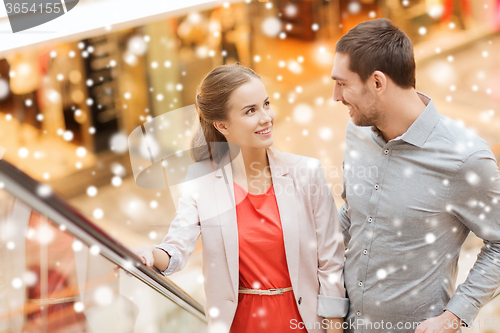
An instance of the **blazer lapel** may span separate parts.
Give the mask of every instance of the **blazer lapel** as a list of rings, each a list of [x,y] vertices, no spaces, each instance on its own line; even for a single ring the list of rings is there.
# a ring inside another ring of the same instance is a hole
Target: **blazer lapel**
[[[288,167],[284,164],[276,160],[273,155],[268,153],[268,157],[271,169],[272,178],[275,189],[277,203],[282,226],[286,257],[290,278],[295,290],[298,286],[299,264],[299,226],[296,205],[295,188],[294,179],[288,176]],[[217,179],[214,186],[219,219],[226,257],[234,294],[237,300],[239,279],[239,253],[237,220],[235,202],[233,180],[231,164],[222,162],[215,173]],[[274,151],[274,154],[279,154],[279,152]]]
[[[239,257],[238,234],[237,221],[235,205],[233,180],[230,163],[220,163],[218,168],[215,173],[217,179],[214,186],[217,205],[218,216],[223,240],[227,263],[232,283],[233,292],[234,293],[236,301],[238,296],[239,272]]]
[[[267,153],[271,169],[271,173],[275,191],[282,227],[287,262],[290,278],[294,289],[298,288],[299,262],[299,226],[296,206],[297,204],[295,194],[295,186],[293,178],[289,177],[288,172],[288,167],[284,164],[274,158],[273,154],[280,154],[274,150],[272,154]]]

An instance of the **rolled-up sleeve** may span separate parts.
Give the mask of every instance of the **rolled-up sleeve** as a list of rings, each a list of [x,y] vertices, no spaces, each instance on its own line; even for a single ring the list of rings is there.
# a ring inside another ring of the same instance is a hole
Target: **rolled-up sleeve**
[[[180,255],[179,251],[172,247],[165,244],[158,244],[153,247],[161,249],[167,253],[168,253],[170,259],[168,267],[163,271],[160,271],[162,275],[166,276],[172,274],[176,269],[180,262],[181,255]]]
[[[478,257],[465,282],[459,285],[455,293],[445,308],[457,316],[470,327],[482,306],[490,300],[495,291],[500,285],[500,174],[494,156],[490,150],[481,150],[469,156],[461,165],[454,176],[450,191],[450,197],[453,201],[449,209],[462,223],[485,242]]]

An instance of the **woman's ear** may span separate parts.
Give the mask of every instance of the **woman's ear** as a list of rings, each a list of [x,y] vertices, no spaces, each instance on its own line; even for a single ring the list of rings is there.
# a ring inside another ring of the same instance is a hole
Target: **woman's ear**
[[[374,84],[374,88],[377,94],[385,92],[387,88],[388,80],[387,75],[380,71],[374,71],[372,75]]]
[[[230,133],[225,122],[219,121],[215,121],[214,123],[213,121],[213,126],[214,126],[216,130],[218,130],[221,134],[226,135],[230,134]]]

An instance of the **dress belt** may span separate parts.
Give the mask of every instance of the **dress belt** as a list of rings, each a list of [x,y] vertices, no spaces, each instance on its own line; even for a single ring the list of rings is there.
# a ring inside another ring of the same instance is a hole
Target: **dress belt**
[[[238,292],[242,294],[246,294],[267,295],[281,295],[285,292],[291,291],[294,289],[291,287],[265,290],[255,289],[251,289],[241,286],[239,286],[239,290]]]

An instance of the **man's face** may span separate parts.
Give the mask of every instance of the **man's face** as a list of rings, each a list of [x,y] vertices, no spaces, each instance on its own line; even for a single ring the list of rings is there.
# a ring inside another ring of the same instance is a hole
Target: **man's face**
[[[348,107],[349,113],[355,125],[360,126],[375,126],[380,119],[381,113],[374,92],[369,89],[370,77],[364,84],[361,80],[358,74],[349,70],[349,55],[342,53],[336,53],[334,61],[334,66],[331,73],[332,79],[336,81],[333,94],[334,101],[339,101]]]

